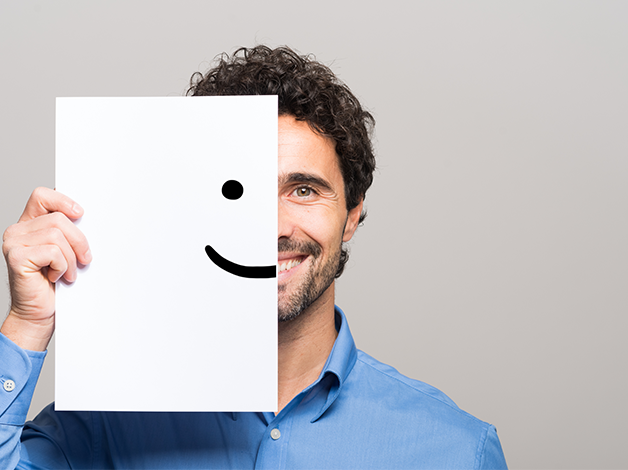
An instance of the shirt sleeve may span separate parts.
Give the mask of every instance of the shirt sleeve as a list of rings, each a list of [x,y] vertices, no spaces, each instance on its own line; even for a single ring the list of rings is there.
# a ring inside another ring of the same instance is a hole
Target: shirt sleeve
[[[0,333],[0,460],[3,464],[3,468],[12,469],[16,468],[20,459],[21,448],[20,439],[34,391],[46,353],[23,350],[5,336]]]
[[[500,470],[504,469],[507,470],[507,466],[499,438],[498,438],[496,429],[494,426],[490,425],[488,429],[483,451],[480,460],[480,470]]]

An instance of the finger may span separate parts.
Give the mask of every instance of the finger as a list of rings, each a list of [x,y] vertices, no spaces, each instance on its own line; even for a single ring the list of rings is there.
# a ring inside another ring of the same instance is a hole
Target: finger
[[[14,224],[6,230],[4,236],[5,242],[9,240],[16,240],[11,243],[18,243],[21,238],[30,234],[40,232],[39,244],[55,243],[54,241],[59,234],[55,232],[47,232],[48,229],[56,229],[67,240],[77,260],[83,264],[88,264],[92,261],[92,257],[88,242],[85,236],[76,225],[69,220],[65,215],[59,212],[47,214],[21,223]],[[47,234],[56,237],[47,242],[45,237]]]
[[[77,259],[73,249],[61,230],[55,227],[50,227],[34,232],[25,234],[18,238],[11,239],[8,243],[5,243],[6,248],[9,252],[13,246],[30,247],[34,247],[48,245],[56,245],[61,251],[66,261],[67,267],[64,276],[68,282],[74,282],[77,275]]]
[[[40,187],[35,189],[31,195],[21,216],[18,222],[28,221],[49,213],[56,212],[60,212],[73,219],[77,219],[83,215],[83,210],[78,204],[68,197],[63,194],[51,189],[43,187]]]
[[[19,276],[26,277],[42,270],[42,268],[48,267],[47,277],[52,282],[57,282],[65,273],[68,267],[67,262],[60,248],[56,245],[41,245],[33,247],[16,247],[8,252],[7,259],[9,266],[14,267],[14,273]]]

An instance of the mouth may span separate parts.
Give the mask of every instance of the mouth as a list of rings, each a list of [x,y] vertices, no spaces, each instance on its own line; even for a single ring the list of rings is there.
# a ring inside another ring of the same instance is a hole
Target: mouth
[[[278,260],[278,273],[286,272],[294,268],[299,265],[304,261],[307,256],[305,255],[293,256],[295,255],[290,255],[290,257],[281,256],[282,259]]]
[[[265,266],[248,266],[240,265],[224,258],[219,254],[208,244],[205,248],[206,253],[212,262],[225,271],[236,276],[247,278],[275,278],[277,270],[275,265]]]

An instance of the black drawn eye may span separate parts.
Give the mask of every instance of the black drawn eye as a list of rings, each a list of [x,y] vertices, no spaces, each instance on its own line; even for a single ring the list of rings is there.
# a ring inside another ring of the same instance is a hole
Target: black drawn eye
[[[222,193],[224,197],[230,200],[235,200],[240,198],[243,194],[244,189],[241,183],[235,180],[228,180],[223,184],[222,189]]]

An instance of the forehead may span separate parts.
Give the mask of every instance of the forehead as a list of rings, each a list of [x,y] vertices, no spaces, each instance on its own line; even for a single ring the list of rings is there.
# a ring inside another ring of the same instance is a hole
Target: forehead
[[[278,129],[279,178],[291,173],[310,173],[326,179],[333,186],[342,186],[342,177],[334,144],[332,140],[314,132],[306,122],[297,120],[291,116],[279,116]]]

